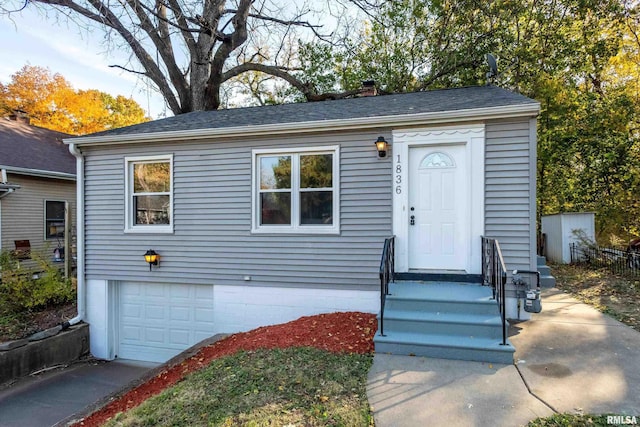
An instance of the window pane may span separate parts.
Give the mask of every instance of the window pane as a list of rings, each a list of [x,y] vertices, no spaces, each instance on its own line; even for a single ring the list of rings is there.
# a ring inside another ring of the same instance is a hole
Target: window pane
[[[55,237],[64,238],[64,221],[52,220],[47,220],[45,226],[46,238],[51,238]]]
[[[47,201],[46,204],[46,219],[59,219],[64,220],[64,210],[65,202]]]
[[[157,195],[152,196],[133,196],[135,219],[135,224],[170,224],[170,211],[169,213],[170,197],[167,195]]]
[[[300,155],[300,188],[328,188],[332,187],[332,176],[333,154],[324,154],[320,155]]]
[[[333,225],[333,214],[332,210],[333,206],[333,192],[329,191],[313,191],[309,192],[300,192],[300,212],[301,216],[300,221],[302,225],[318,224]]]
[[[157,163],[138,163],[133,165],[134,192],[137,193],[170,192],[170,166],[169,162],[159,162]]]
[[[279,192],[277,193],[264,193],[260,194],[261,200],[261,225],[291,225],[291,194],[287,192]]]
[[[276,157],[260,157],[260,189],[287,189],[291,188],[291,156],[280,156]]]

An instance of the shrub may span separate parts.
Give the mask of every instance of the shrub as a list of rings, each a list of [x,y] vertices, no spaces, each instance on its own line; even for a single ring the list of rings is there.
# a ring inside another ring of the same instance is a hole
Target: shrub
[[[71,301],[75,298],[75,289],[70,279],[65,279],[59,269],[44,256],[36,251],[32,251],[32,258],[35,263],[33,267],[24,267],[24,263],[18,262],[10,251],[3,251],[0,255],[1,280],[0,285],[0,304],[10,307],[12,311],[16,312],[41,308],[50,305],[56,305]]]

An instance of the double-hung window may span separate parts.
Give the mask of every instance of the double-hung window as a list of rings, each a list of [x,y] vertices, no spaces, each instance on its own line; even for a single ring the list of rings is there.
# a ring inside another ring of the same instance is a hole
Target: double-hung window
[[[62,238],[64,237],[65,221],[65,201],[55,201],[45,200],[45,239]]]
[[[325,147],[269,150],[253,150],[253,232],[286,233],[316,233],[339,234],[339,146]]]
[[[126,198],[125,203],[126,214],[125,219],[125,232],[165,233],[173,232],[173,158],[170,154],[163,156],[129,157],[125,159]]]

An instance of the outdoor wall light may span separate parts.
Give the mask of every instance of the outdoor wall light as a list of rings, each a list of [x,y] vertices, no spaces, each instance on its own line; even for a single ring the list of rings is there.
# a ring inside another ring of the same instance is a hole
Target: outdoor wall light
[[[150,249],[144,254],[145,261],[149,264],[149,268],[151,272],[153,265],[157,266],[158,264],[159,256],[154,250]]]
[[[378,157],[382,158],[386,157],[388,146],[388,144],[386,140],[385,140],[383,136],[379,136],[376,142],[375,141],[376,148],[378,152]]]

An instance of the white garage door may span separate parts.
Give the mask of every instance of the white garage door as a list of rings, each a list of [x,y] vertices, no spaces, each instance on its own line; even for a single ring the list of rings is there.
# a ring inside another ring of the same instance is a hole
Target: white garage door
[[[213,294],[213,286],[199,285],[155,284],[143,283],[122,283],[119,288],[119,295],[118,358],[159,362],[164,362],[200,341],[214,335]]]

